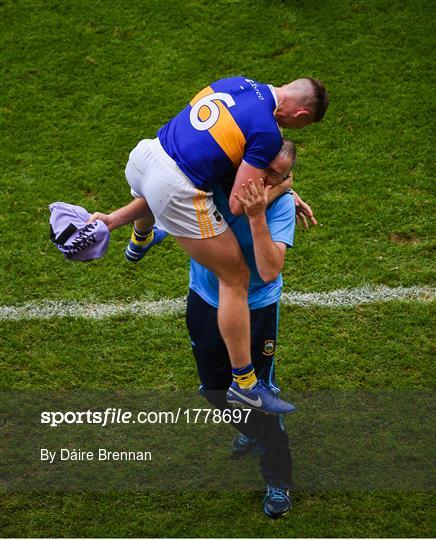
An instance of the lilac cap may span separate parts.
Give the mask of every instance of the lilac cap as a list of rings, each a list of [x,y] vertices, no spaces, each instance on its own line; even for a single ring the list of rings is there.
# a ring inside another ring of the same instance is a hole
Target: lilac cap
[[[62,202],[56,202],[48,205],[51,213],[50,220],[50,238],[59,250],[64,254],[65,258],[70,259],[84,261],[96,259],[103,257],[107,250],[110,237],[110,233],[107,226],[103,221],[99,220],[86,224],[91,215],[87,210],[81,207]]]

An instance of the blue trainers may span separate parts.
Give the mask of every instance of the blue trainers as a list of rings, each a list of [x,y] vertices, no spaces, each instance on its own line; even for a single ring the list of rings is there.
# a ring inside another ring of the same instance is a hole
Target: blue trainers
[[[161,230],[155,226],[153,229],[154,234],[152,241],[144,246],[139,243],[136,243],[133,238],[133,232],[132,237],[128,245],[125,250],[125,258],[130,262],[139,262],[152,247],[157,244],[163,241],[169,234]]]
[[[227,402],[233,404],[242,405],[246,408],[254,409],[264,413],[275,414],[289,414],[296,410],[295,406],[281,399],[267,386],[263,380],[259,379],[255,385],[250,389],[241,388],[234,380],[226,393]]]
[[[263,503],[264,501],[263,509],[266,515],[272,518],[277,518],[284,515],[289,511],[292,506],[292,502],[288,491],[284,489],[280,488],[276,488],[271,486],[267,486],[267,491]]]
[[[244,456],[249,455],[254,455],[260,453],[261,451],[256,438],[250,438],[241,433],[232,441],[231,448],[231,458],[234,459]]]

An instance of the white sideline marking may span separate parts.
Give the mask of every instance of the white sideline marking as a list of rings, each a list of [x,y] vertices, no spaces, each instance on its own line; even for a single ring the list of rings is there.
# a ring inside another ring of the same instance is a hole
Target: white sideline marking
[[[364,286],[364,287],[352,289],[341,289],[325,293],[300,293],[296,292],[284,293],[282,297],[282,302],[286,305],[297,305],[302,307],[315,306],[333,307],[354,306],[379,302],[387,302],[395,300],[406,300],[429,301],[433,300],[436,296],[436,288],[414,286],[409,288],[401,287],[392,288],[384,286]]]
[[[0,305],[0,320],[7,321],[14,321],[36,319],[47,319],[67,317],[78,318],[101,319],[109,317],[122,315],[137,316],[160,316],[183,313],[186,306],[186,298],[178,298],[174,299],[162,299],[158,301],[137,301],[129,303],[89,303],[73,301],[52,301],[30,302],[14,306]],[[384,286],[372,287],[366,286],[361,288],[337,290],[332,292],[312,293],[288,292],[282,295],[282,304],[306,307],[314,306],[337,307],[354,306],[379,302],[386,302],[394,300],[405,300],[430,301],[436,297],[436,289],[434,288],[416,286],[408,288],[399,287],[391,288]]]

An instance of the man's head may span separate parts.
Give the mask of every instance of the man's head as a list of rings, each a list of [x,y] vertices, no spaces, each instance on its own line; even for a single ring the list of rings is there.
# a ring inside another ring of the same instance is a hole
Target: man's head
[[[291,170],[296,160],[296,145],[291,141],[285,139],[280,151],[265,170],[264,180],[266,185],[277,185],[290,178],[291,174]]]
[[[299,79],[276,89],[278,100],[278,105],[275,114],[276,120],[281,127],[299,129],[304,127],[314,122],[319,122],[324,116],[329,103],[329,98],[323,83],[313,78],[308,77]]]

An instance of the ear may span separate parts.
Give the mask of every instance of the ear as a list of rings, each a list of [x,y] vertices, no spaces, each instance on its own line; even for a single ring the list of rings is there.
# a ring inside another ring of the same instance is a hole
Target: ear
[[[305,116],[309,116],[310,115],[310,111],[306,109],[300,109],[295,113],[294,112],[293,117],[296,118]]]

